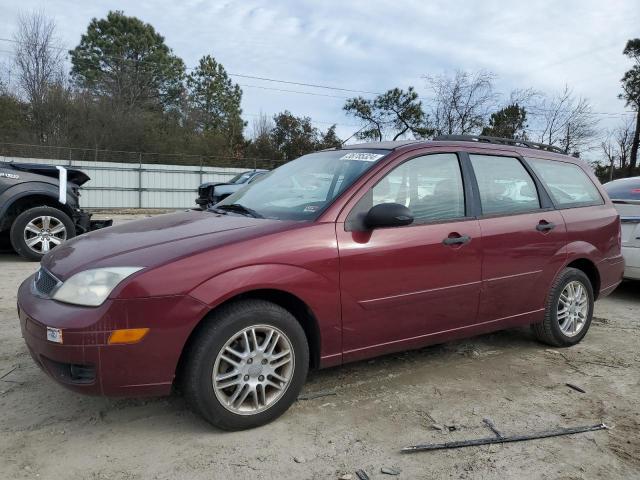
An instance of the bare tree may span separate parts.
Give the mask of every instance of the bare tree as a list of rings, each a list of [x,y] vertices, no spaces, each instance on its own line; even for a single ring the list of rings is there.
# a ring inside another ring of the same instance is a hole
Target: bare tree
[[[274,128],[275,126],[273,121],[270,117],[265,114],[261,112],[252,122],[252,126],[251,139],[254,141],[268,137]]]
[[[470,73],[458,70],[450,77],[445,75],[435,76],[425,76],[427,83],[434,95],[430,113],[435,129],[436,135],[453,134],[470,134],[479,133],[487,123],[489,115],[497,107],[498,95],[494,90],[493,83],[496,77],[491,73],[482,71],[474,73]]]
[[[558,147],[568,154],[578,155],[586,147],[590,145],[597,133],[597,128],[598,121],[592,113],[591,106],[586,98],[575,96],[569,87],[565,86],[562,91],[550,97],[546,97],[536,106],[529,107],[529,111],[537,120],[539,127],[538,141]]]
[[[41,12],[35,12],[27,15],[19,15],[18,20],[18,32],[14,35],[15,45],[15,59],[17,83],[20,89],[30,104],[32,115],[32,120],[41,142],[47,141],[47,104],[52,86],[57,88],[53,95],[58,95],[63,83],[62,50],[55,36],[56,25],[53,20],[49,19]]]
[[[630,161],[634,132],[634,122],[630,120],[623,123],[614,129],[607,132],[603,141],[601,142],[600,147],[609,165],[609,179],[613,179],[615,169],[624,170]]]

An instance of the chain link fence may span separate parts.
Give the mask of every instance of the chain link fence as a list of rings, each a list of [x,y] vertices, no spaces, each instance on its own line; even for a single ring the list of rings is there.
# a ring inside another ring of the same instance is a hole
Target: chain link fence
[[[82,148],[58,146],[11,143],[0,143],[0,156],[9,157],[49,159],[64,162],[105,162],[151,164],[224,167],[228,168],[263,169],[272,169],[286,162],[282,160],[235,156],[213,155],[173,154],[108,150]]]

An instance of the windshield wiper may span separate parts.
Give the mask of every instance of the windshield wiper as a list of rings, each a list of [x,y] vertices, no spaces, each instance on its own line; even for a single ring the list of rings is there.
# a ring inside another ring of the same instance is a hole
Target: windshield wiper
[[[231,204],[218,205],[214,208],[217,210],[227,210],[232,212],[250,216],[256,218],[264,218],[263,216],[254,210],[237,203]]]

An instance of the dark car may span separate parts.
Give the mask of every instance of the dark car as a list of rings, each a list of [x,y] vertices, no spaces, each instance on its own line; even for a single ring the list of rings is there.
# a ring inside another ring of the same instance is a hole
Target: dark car
[[[198,196],[196,199],[196,203],[201,209],[205,210],[209,207],[217,203],[237,191],[244,186],[253,182],[268,172],[268,170],[255,169],[240,173],[234,177],[227,183],[221,182],[210,182],[201,184],[198,190]]]
[[[80,187],[91,179],[83,172],[76,169],[37,164],[0,162],[0,234],[9,234],[11,245],[17,253],[30,260],[40,260],[43,255],[63,242],[80,234],[110,225],[111,220],[91,221],[91,214],[79,209]]]
[[[515,326],[532,325],[537,338],[558,348],[578,344],[589,330],[595,300],[612,292],[621,281],[624,265],[620,249],[620,225],[616,210],[585,163],[547,147],[478,137],[466,142],[449,140],[370,143],[313,153],[284,164],[260,181],[235,193],[207,211],[192,210],[120,225],[71,240],[44,257],[41,269],[20,286],[17,300],[22,332],[33,358],[53,379],[78,392],[109,395],[166,395],[178,384],[193,408],[222,429],[240,429],[258,426],[279,417],[296,400],[310,368],[322,368]]]
[[[640,280],[640,177],[633,177],[615,180],[607,183],[603,186],[619,213],[621,222],[622,233],[622,252],[626,262],[624,277],[629,279]]]

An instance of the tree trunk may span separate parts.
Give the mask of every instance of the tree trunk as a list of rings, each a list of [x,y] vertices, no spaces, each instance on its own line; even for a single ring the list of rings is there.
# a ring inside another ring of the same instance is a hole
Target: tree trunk
[[[632,176],[636,166],[637,162],[638,151],[640,139],[640,107],[636,114],[636,123],[635,128],[630,155],[629,161],[628,176]]]

